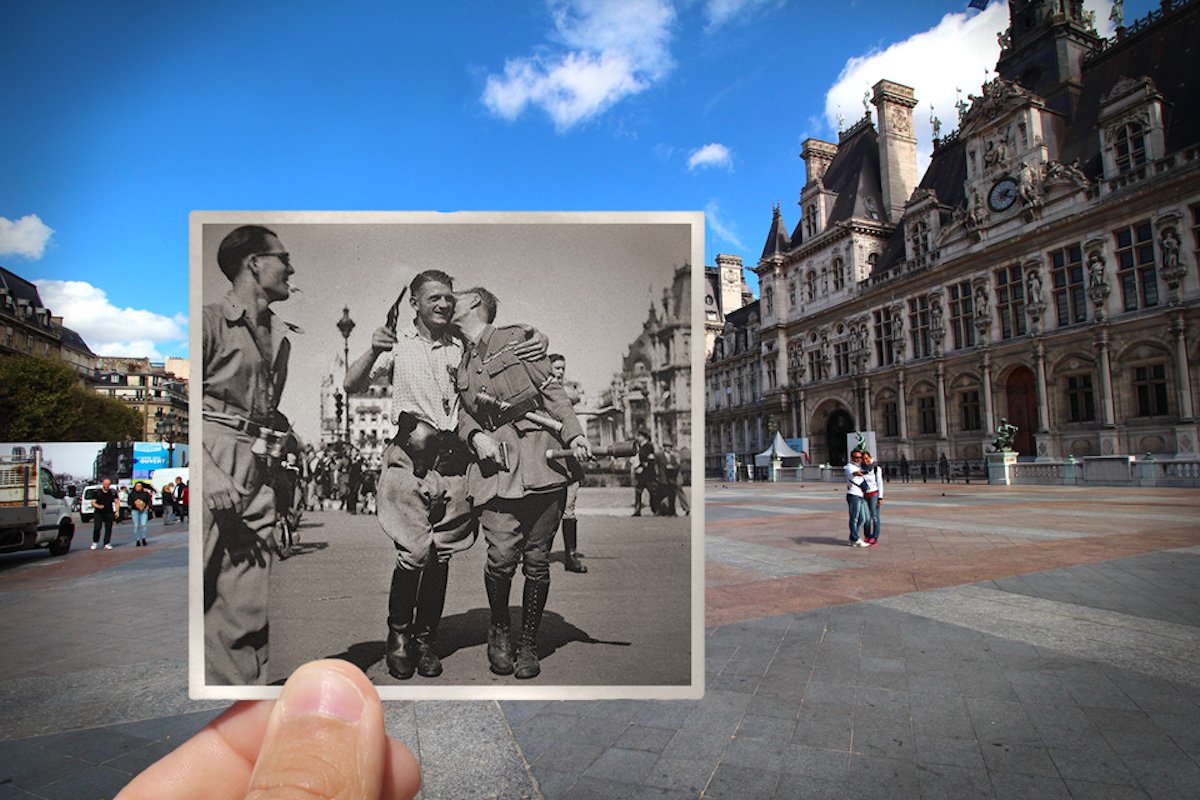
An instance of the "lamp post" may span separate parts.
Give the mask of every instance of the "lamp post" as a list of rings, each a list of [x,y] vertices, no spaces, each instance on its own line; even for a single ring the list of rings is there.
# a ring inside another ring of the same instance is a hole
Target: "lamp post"
[[[355,326],[355,322],[351,318],[348,311],[348,306],[344,306],[343,314],[337,323],[337,327],[342,335],[344,342],[344,369],[348,373],[349,364],[348,357],[348,340],[351,333]],[[349,444],[350,438],[350,430],[349,395],[347,392],[346,399],[346,414],[345,431],[344,435],[346,443]]]
[[[173,468],[173,451],[177,433],[177,416],[175,410],[171,408],[156,425],[157,432],[161,441],[168,445],[168,468]]]

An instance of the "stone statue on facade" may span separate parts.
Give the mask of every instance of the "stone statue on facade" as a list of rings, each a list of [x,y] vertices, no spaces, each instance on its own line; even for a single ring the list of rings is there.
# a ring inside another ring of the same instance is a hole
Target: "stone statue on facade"
[[[1017,191],[1019,199],[1026,209],[1035,209],[1041,206],[1040,188],[1037,184],[1037,171],[1026,162],[1022,163],[1017,175],[1018,187]]]
[[[1110,13],[1109,18],[1118,28],[1124,27],[1123,10],[1123,0],[1114,0]]]
[[[1097,289],[1103,287],[1107,288],[1107,282],[1105,274],[1105,264],[1103,258],[1100,253],[1097,251],[1090,254],[1088,262],[1089,289]]]
[[[1015,440],[1015,436],[1019,428],[1011,423],[1005,418],[1001,418],[1000,423],[996,429],[996,435],[992,443],[994,450],[998,452],[1003,451],[1011,451]]]
[[[1168,229],[1160,236],[1160,246],[1162,253],[1163,273],[1169,273],[1178,271],[1180,267],[1180,240],[1173,229]]]
[[[1040,275],[1037,271],[1030,271],[1027,277],[1027,299],[1030,304],[1040,304],[1042,300],[1042,283]]]

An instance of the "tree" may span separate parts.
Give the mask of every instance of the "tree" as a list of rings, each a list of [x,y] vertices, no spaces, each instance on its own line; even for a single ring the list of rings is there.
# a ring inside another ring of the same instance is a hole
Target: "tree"
[[[82,386],[77,372],[67,363],[57,359],[29,356],[0,356],[0,440],[13,442],[28,441],[110,441],[140,437],[144,429],[142,414],[113,398],[102,396]]]

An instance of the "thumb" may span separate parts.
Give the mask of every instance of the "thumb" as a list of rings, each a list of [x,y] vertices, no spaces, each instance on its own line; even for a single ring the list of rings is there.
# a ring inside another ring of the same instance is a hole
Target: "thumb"
[[[362,672],[346,661],[324,660],[303,665],[288,679],[269,719],[262,747],[250,780],[247,797],[256,800],[303,798],[309,800],[377,800],[381,794],[388,748],[379,696]]]

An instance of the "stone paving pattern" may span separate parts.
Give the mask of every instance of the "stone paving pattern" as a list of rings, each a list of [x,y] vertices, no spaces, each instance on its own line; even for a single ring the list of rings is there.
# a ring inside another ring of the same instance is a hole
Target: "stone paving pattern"
[[[1200,798],[1200,502],[1189,491],[915,484],[890,486],[880,547],[862,550],[845,546],[845,501],[833,485],[708,484],[706,694],[703,700],[388,704],[388,731],[410,744],[423,760],[426,798],[1108,798]],[[73,551],[66,559],[0,561],[0,632],[8,644],[0,655],[0,797],[110,797],[135,773],[212,718],[218,705],[183,700],[183,537],[170,532],[148,549],[121,548],[106,554]]]

